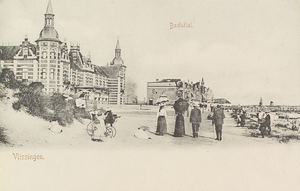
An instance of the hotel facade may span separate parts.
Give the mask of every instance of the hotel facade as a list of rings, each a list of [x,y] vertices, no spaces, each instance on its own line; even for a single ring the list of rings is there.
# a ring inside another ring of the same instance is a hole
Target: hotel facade
[[[121,57],[121,50],[119,40],[117,40],[117,44],[115,50],[115,57],[110,63],[105,66],[101,66],[93,64],[89,55],[84,57],[80,51],[80,45],[76,44],[71,44],[69,48],[67,43],[60,40],[58,33],[54,27],[54,14],[52,8],[51,1],[49,1],[45,15],[45,20],[44,27],[41,31],[37,40],[32,45],[26,36],[24,40],[19,46],[0,46],[0,69],[8,68],[14,72],[16,79],[25,83],[40,82],[44,85],[44,92],[48,94],[56,92],[72,94],[72,93],[83,92],[87,95],[87,99],[99,101],[104,104],[116,104],[120,105],[125,103],[125,79],[126,67]]]

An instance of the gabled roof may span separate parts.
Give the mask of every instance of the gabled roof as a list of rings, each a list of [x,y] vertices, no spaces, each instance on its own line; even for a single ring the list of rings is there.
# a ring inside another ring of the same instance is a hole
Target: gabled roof
[[[36,46],[33,44],[28,44],[28,46],[32,51],[35,56],[36,54]]]
[[[0,60],[13,60],[14,58],[14,57],[19,50],[20,48],[20,46],[0,46]]]

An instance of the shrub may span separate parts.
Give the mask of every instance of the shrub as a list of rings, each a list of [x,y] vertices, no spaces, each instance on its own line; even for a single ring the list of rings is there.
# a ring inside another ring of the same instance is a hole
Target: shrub
[[[7,139],[7,137],[4,133],[4,128],[0,126],[0,142],[5,143],[3,144],[8,144],[9,143]]]
[[[76,108],[75,99],[68,99],[64,97],[62,93],[54,93],[50,96],[44,95],[43,91],[44,85],[40,82],[32,82],[29,86],[23,85],[19,86],[19,92],[14,95],[19,99],[11,105],[16,110],[20,110],[22,107],[28,113],[34,116],[40,117],[48,121],[57,121],[59,125],[64,126],[68,125],[73,123],[74,118],[79,119],[81,118],[90,119],[90,115],[84,109]]]
[[[11,89],[13,89],[14,90],[19,88],[21,83],[22,82],[20,82],[15,79],[15,76],[13,71],[7,68],[3,68],[5,69],[2,69],[2,71],[0,75],[0,83],[4,84],[5,87]]]
[[[54,113],[52,120],[54,121],[58,121],[59,125],[64,126],[73,123],[73,119],[75,118],[75,101],[72,99],[66,100],[61,93],[55,93],[50,97],[49,107]]]
[[[38,82],[34,82],[27,86],[22,86],[20,89],[19,93],[15,94],[19,99],[15,102],[13,104],[13,108],[17,110],[18,110],[22,107],[24,107],[26,111],[30,114],[34,116],[43,116],[45,112],[46,101],[45,103],[46,97],[43,93],[42,90],[44,86],[42,83]]]

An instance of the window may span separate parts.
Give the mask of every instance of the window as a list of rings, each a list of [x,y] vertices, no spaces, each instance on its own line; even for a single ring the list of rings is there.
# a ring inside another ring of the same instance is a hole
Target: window
[[[43,59],[47,59],[47,52],[45,51],[42,52],[42,57]]]
[[[24,58],[26,56],[27,58],[28,53],[28,49],[26,48],[24,48],[23,50]]]
[[[50,79],[54,79],[54,73],[55,69],[50,69]]]
[[[41,74],[42,78],[41,76],[42,79],[47,79],[47,71],[46,73],[47,69],[45,68],[43,68]]]
[[[56,59],[56,55],[53,49],[50,53],[50,59]]]
[[[22,75],[22,79],[28,79],[28,76],[27,69],[24,69]]]

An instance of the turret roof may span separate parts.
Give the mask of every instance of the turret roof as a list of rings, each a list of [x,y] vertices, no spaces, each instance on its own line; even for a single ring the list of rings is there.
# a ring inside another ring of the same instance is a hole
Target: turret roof
[[[51,0],[49,0],[46,12],[46,14],[52,14],[53,16],[53,11],[52,7]]]
[[[117,41],[116,49],[122,49],[120,47],[119,38]]]

